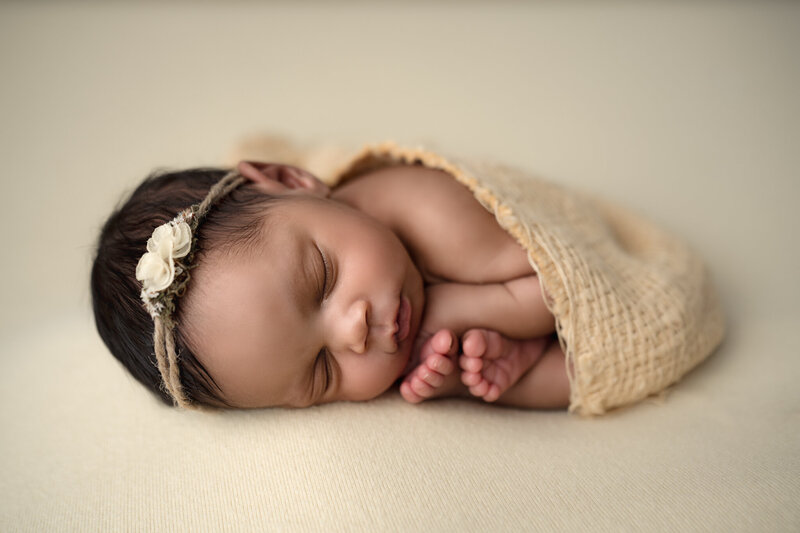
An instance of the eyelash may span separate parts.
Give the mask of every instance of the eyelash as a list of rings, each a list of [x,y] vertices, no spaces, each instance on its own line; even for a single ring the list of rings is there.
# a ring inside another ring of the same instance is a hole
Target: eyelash
[[[328,349],[324,348],[319,352],[317,360],[319,361],[322,357],[322,362],[324,377],[324,384],[322,389],[322,393],[328,390],[330,383],[330,372],[327,354],[327,350]]]
[[[329,286],[332,275],[330,264],[321,249],[317,246],[318,251],[323,263],[324,276],[321,290],[319,296],[320,305],[330,291],[330,287]],[[318,365],[321,358],[322,360],[324,379],[322,393],[327,391],[331,382],[331,371],[328,357],[327,348],[322,348],[318,354],[317,359],[317,363]]]
[[[322,288],[319,295],[319,302],[321,303],[329,291],[328,285],[330,276],[329,274],[330,270],[330,266],[323,252],[317,247],[318,250],[323,263],[324,276]]]

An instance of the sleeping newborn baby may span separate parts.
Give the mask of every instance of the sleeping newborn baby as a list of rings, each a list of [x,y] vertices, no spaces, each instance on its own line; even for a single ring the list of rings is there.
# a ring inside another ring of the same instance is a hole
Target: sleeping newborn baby
[[[513,213],[463,171],[423,153],[412,156],[391,144],[387,153],[357,156],[332,188],[306,170],[288,164],[241,161],[234,170],[198,169],[152,174],[109,219],[101,232],[91,277],[95,321],[103,341],[131,373],[166,402],[192,408],[304,407],[338,401],[364,401],[377,397],[398,383],[401,396],[411,404],[438,397],[458,396],[524,408],[567,408],[590,413],[631,402],[664,388],[663,379],[617,399],[613,389],[628,386],[602,368],[593,374],[603,350],[594,350],[594,361],[579,350],[566,357],[562,344],[584,348],[561,304],[570,288],[543,282],[539,275],[556,275],[546,261],[535,261],[537,249],[550,246],[546,238],[522,243],[533,234]],[[663,364],[680,371],[669,376],[667,385],[709,353],[718,340],[696,347],[683,338],[671,353],[693,352],[689,363],[671,359]],[[657,348],[651,360],[661,363],[665,352]],[[641,363],[633,358],[634,376]],[[577,396],[575,386],[585,387]]]
[[[485,400],[529,407],[566,407],[570,395],[562,351],[547,335],[554,331],[554,320],[544,304],[538,281],[522,249],[464,187],[441,171],[404,164],[362,174],[331,191],[313,175],[291,166],[242,163],[237,168],[256,188],[280,200],[270,210],[244,258],[212,254],[195,273],[196,292],[186,300],[189,347],[216,380],[226,401],[239,407],[304,406],[334,401],[365,401],[382,394],[400,377],[402,397],[414,403],[436,396],[470,393]]]

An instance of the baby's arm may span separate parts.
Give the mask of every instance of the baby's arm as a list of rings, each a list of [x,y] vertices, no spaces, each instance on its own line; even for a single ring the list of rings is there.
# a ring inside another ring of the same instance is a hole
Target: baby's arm
[[[434,397],[471,394],[492,401],[514,384],[524,372],[528,371],[541,354],[541,337],[554,331],[554,319],[545,306],[537,276],[531,275],[500,283],[481,284],[443,283],[429,286],[426,292],[427,305],[418,343],[418,365],[406,376],[400,390],[406,400],[414,403]],[[509,340],[480,344],[487,333],[497,336],[503,335],[520,339],[537,339],[538,343],[525,343]],[[458,340],[466,333],[471,339],[464,338],[466,351],[457,357]],[[464,372],[459,379],[453,364],[457,358]],[[486,332],[478,328],[494,331]]]
[[[501,283],[477,284],[455,283],[443,283],[429,286],[427,292],[426,323],[435,331],[441,328],[450,329],[460,337],[469,329],[478,328],[491,329],[511,338],[520,339],[528,339],[545,335],[554,332],[555,320],[545,304],[538,277],[533,274]]]

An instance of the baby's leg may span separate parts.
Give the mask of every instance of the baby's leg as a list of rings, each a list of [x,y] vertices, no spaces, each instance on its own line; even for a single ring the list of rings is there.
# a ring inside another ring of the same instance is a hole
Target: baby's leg
[[[550,336],[545,336],[527,340],[513,340],[503,336],[496,331],[484,329],[471,329],[464,334],[462,342],[462,354],[458,360],[462,369],[461,380],[468,387],[471,394],[489,402],[495,401],[509,389],[529,370],[539,361],[550,341]]]
[[[442,329],[425,341],[420,350],[420,364],[411,370],[400,385],[401,396],[410,403],[418,403],[424,400],[447,395],[451,395],[457,390],[463,390],[458,375],[455,371],[455,360],[458,349],[458,342],[451,330]]]

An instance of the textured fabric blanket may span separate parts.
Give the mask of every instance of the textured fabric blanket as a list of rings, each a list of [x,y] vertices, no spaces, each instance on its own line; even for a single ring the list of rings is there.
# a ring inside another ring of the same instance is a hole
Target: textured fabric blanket
[[[709,274],[701,258],[685,243],[640,216],[595,197],[554,184],[506,165],[449,156],[420,147],[405,147],[389,142],[368,146],[357,151],[320,147],[303,152],[273,144],[267,151],[289,163],[306,167],[332,186],[360,173],[394,163],[417,164],[445,171],[470,190],[476,198],[518,242],[527,251],[529,262],[537,273],[549,308],[555,317],[558,337],[567,359],[567,369],[571,385],[570,412],[592,416],[664,391],[710,354],[721,343],[725,323]],[[243,149],[241,155],[253,155],[253,146]]]

